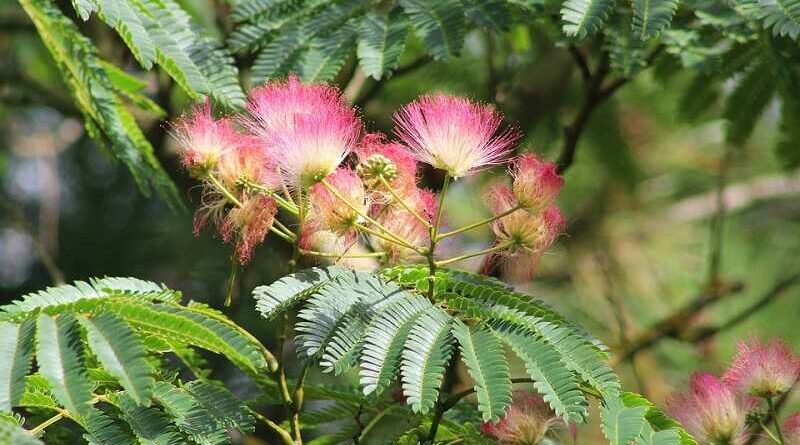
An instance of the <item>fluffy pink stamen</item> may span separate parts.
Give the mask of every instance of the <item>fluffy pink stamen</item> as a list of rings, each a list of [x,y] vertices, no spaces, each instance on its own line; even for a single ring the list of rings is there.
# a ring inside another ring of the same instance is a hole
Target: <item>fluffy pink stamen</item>
[[[800,411],[790,416],[784,421],[783,428],[783,432],[785,440],[785,445],[800,445]]]
[[[430,241],[430,231],[415,216],[401,208],[394,207],[389,210],[382,212],[377,221],[390,231],[415,246],[420,247],[425,247],[429,245]],[[388,241],[383,238],[372,236],[371,241],[377,250],[387,252],[387,257],[390,264],[397,264],[401,262],[415,262],[423,259],[417,252],[413,250]]]
[[[504,162],[519,136],[515,129],[501,129],[502,117],[493,107],[472,102],[466,99],[439,93],[423,97],[405,106],[395,114],[396,132],[401,139],[413,152],[419,161],[427,163],[436,168],[444,170],[452,177],[459,178],[477,170]]]
[[[753,338],[747,341],[739,342],[737,346],[738,351],[729,368],[722,377],[723,381],[737,390],[761,397],[773,397],[784,393],[790,389],[800,377],[800,358],[794,355],[790,347],[776,338],[764,344]]]
[[[324,185],[319,183],[311,187],[309,195],[312,206],[311,220],[321,228],[343,236],[355,237],[355,225],[359,219],[359,212],[366,213],[368,209],[368,204],[366,198],[366,191],[361,180],[355,172],[349,168],[341,167],[329,176],[326,182],[359,211],[357,212]]]
[[[252,117],[243,119],[243,123],[274,155],[288,184],[295,187],[309,187],[334,171],[355,145],[361,132],[362,125],[354,109],[344,102],[336,88],[321,84],[308,85],[301,83],[297,77],[292,76],[284,81],[274,81],[254,90],[247,105]]]
[[[533,210],[543,209],[553,204],[563,185],[563,179],[557,173],[555,164],[544,162],[532,154],[526,154],[516,159],[511,173],[514,179],[513,190],[519,204],[525,208]]]
[[[496,423],[486,422],[481,425],[481,433],[493,437],[503,444],[526,445],[538,445],[552,428],[564,425],[563,421],[559,419],[540,395],[517,389],[513,394],[513,402],[509,407],[505,415]]]
[[[236,256],[241,264],[246,264],[250,261],[255,246],[263,242],[273,223],[277,208],[276,202],[268,197],[259,195],[247,199],[242,202],[242,207],[235,207],[231,209],[218,229],[224,241],[234,243]]]
[[[231,120],[226,118],[214,119],[210,104],[207,100],[204,104],[196,106],[190,113],[180,118],[172,127],[171,134],[177,141],[182,150],[181,158],[183,165],[191,170],[199,168],[208,169],[212,167],[223,154],[227,150],[236,148],[241,143],[241,135],[237,133]]]
[[[696,373],[691,378],[689,391],[685,393],[674,395],[667,402],[668,411],[696,438],[703,444],[714,445],[741,445],[747,441],[749,434],[746,425],[747,412],[754,407],[754,401],[750,398],[739,395],[733,389],[711,374],[703,373]]]
[[[217,175],[226,187],[232,190],[238,187],[240,181],[247,181],[259,184],[272,190],[278,189],[282,183],[277,164],[262,147],[255,143],[252,138],[242,138],[242,143],[235,147],[224,152],[220,158],[216,170]]]

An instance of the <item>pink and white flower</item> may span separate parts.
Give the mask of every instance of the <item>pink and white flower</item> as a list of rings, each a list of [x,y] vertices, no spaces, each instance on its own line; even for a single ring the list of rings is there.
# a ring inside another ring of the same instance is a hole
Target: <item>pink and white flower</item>
[[[784,422],[782,431],[784,436],[785,441],[785,445],[800,445],[800,411],[788,417]]]
[[[534,211],[546,208],[553,204],[563,185],[563,179],[557,173],[555,164],[545,162],[532,154],[526,154],[516,159],[511,173],[514,179],[513,184],[513,191],[519,205],[526,209]]]
[[[323,184],[316,184],[309,189],[309,193],[312,209],[309,219],[309,229],[313,231],[317,227],[354,240],[356,233],[355,226],[361,217],[358,213],[365,214],[368,210],[367,195],[362,181],[354,171],[348,168],[341,167],[328,177],[327,182],[342,198],[346,199],[347,203],[330,190]]]
[[[472,102],[466,99],[439,93],[423,97],[404,106],[394,117],[397,126],[396,133],[415,155],[417,160],[446,171],[452,178],[459,178],[483,168],[503,163],[519,136],[515,129],[501,129],[502,117],[493,107]]]
[[[194,108],[191,113],[180,118],[173,126],[171,133],[178,143],[182,151],[181,157],[183,165],[196,177],[202,177],[212,169],[220,158],[226,151],[236,149],[241,142],[242,137],[236,130],[231,120],[226,118],[214,119],[210,104],[207,100],[205,103]]]
[[[232,208],[220,225],[219,230],[224,242],[234,242],[236,256],[242,265],[250,261],[255,246],[263,242],[273,224],[277,208],[276,202],[270,198],[261,195],[257,195],[244,200],[241,207]]]
[[[737,346],[738,351],[729,368],[721,378],[729,385],[739,391],[760,397],[773,397],[784,393],[790,389],[800,377],[800,359],[794,354],[789,346],[779,340],[774,339],[766,343],[762,343],[755,339],[739,342]]]
[[[564,228],[565,221],[558,207],[551,206],[542,212],[534,214],[523,209],[519,209],[504,216],[491,223],[491,227],[497,238],[498,242],[508,245],[508,254],[512,255],[519,253],[538,256],[552,244]],[[487,202],[495,215],[500,215],[518,206],[513,191],[506,185],[497,185],[490,188],[487,194]]]
[[[742,445],[747,441],[749,434],[746,424],[748,412],[754,408],[755,404],[752,398],[738,394],[729,386],[711,374],[703,373],[695,373],[690,380],[690,388],[688,392],[672,396],[667,403],[668,411],[677,420],[703,445]]]
[[[261,141],[265,148],[271,152],[278,163],[286,181],[290,186],[305,188],[309,187],[332,173],[354,147],[361,132],[362,125],[354,109],[344,102],[336,88],[320,84],[305,85],[294,75],[283,81],[274,81],[256,89],[251,93],[247,107],[251,117],[241,120],[251,133]]]
[[[481,425],[481,431],[486,435],[493,437],[503,444],[526,445],[536,445],[540,444],[548,432],[557,426],[564,426],[563,422],[552,410],[540,395],[518,389],[513,394],[513,401],[506,413],[497,423],[486,422]]]
[[[260,185],[272,190],[277,190],[282,183],[278,167],[275,162],[263,148],[254,143],[253,139],[243,137],[238,145],[222,153],[215,171],[227,189],[236,190],[243,181]]]
[[[430,233],[427,227],[420,222],[416,217],[404,209],[396,207],[390,207],[379,216],[377,221],[387,229],[404,240],[416,247],[424,248],[428,246],[430,242]],[[371,242],[376,250],[386,252],[388,262],[392,264],[397,264],[401,262],[412,262],[419,261],[422,257],[414,250],[389,241],[381,237],[371,236]]]

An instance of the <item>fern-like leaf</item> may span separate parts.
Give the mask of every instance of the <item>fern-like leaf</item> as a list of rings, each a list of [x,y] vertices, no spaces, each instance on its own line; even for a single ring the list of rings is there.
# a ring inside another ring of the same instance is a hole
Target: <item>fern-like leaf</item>
[[[400,8],[394,8],[389,13],[371,12],[365,15],[360,23],[357,51],[359,62],[364,73],[378,80],[397,67],[406,43],[408,31],[408,24]]]
[[[117,378],[122,386],[137,403],[148,406],[150,402],[150,396],[154,382],[152,375],[153,369],[147,360],[145,350],[138,336],[125,322],[115,315],[110,313],[102,313],[92,318],[81,318],[80,320],[87,332],[88,343],[100,362],[113,376]]]
[[[184,445],[185,441],[181,436],[177,428],[170,421],[169,417],[162,411],[155,407],[143,407],[126,394],[122,393],[114,401],[120,410],[123,419],[130,427],[132,431],[141,445]]]
[[[561,17],[564,22],[563,30],[567,35],[582,39],[588,35],[593,34],[599,30],[612,12],[615,2],[614,0],[565,0],[561,9]]]
[[[464,8],[460,0],[400,0],[399,4],[404,10],[418,34],[424,41],[428,51],[435,59],[443,59],[459,55],[464,41],[466,26],[464,19]]]
[[[601,411],[601,417],[602,421],[601,426],[605,436],[611,445],[628,445],[639,437],[642,433],[646,423],[645,414],[648,408],[643,406],[627,407],[618,399],[606,399],[606,404]]]
[[[510,371],[501,342],[493,333],[483,328],[470,328],[458,319],[453,326],[453,335],[458,341],[462,359],[466,365],[470,375],[475,382],[475,387],[479,410],[483,416],[483,420],[496,422],[504,413],[511,400],[511,388]]]
[[[37,319],[36,356],[40,371],[49,383],[56,398],[68,411],[79,418],[89,413],[91,394],[86,369],[84,364],[77,319],[71,314],[62,315],[55,319],[42,313]]]
[[[354,25],[347,24],[329,35],[313,39],[310,44],[310,48],[306,53],[300,65],[300,77],[306,82],[312,83],[331,80],[336,76],[352,53],[357,33]]]
[[[662,30],[668,28],[677,9],[679,4],[679,0],[633,0],[633,13],[632,28],[635,34],[639,39],[644,40],[658,36]]]
[[[19,402],[24,393],[25,387],[25,377],[30,370],[33,353],[34,321],[30,319],[19,324],[0,322],[0,412],[11,412],[11,408]]]
[[[511,15],[507,5],[509,3],[505,0],[462,0],[465,6],[465,13],[472,21],[485,28],[495,31],[502,31],[507,30],[511,22]]]
[[[187,391],[164,382],[157,382],[154,388],[154,398],[164,409],[181,432],[185,434],[192,440],[202,445],[215,445],[228,441],[227,429],[220,424],[214,415],[210,412],[192,395]]]
[[[534,386],[537,390],[550,405],[558,416],[562,416],[565,420],[582,422],[588,414],[586,400],[579,388],[577,380],[567,367],[561,362],[561,358],[556,350],[530,333],[503,322],[490,322],[490,325],[524,362],[529,376],[535,381]]]
[[[24,428],[13,422],[0,419],[0,444],[9,445],[44,445],[44,443],[31,436]]]
[[[124,428],[108,415],[104,412],[95,408],[91,408],[86,416],[83,425],[88,433],[83,436],[91,445],[138,445],[136,438],[131,434],[127,428]]]
[[[294,304],[306,298],[325,285],[329,283],[337,276],[343,273],[345,269],[334,267],[326,268],[311,268],[285,276],[270,284],[256,287],[253,291],[253,296],[256,301],[256,308],[265,318],[269,319],[286,310]]]
[[[745,143],[752,133],[758,120],[775,94],[777,85],[773,79],[772,58],[768,57],[762,57],[753,64],[740,80],[728,97],[723,114],[728,123],[727,127],[726,138],[729,143],[739,145]]]
[[[401,373],[402,377],[402,387],[408,403],[414,412],[427,413],[436,403],[446,367],[452,355],[453,338],[451,332],[452,318],[440,309],[436,308],[428,311],[419,318],[409,334],[402,355]]]
[[[380,394],[393,380],[400,365],[402,351],[408,335],[419,317],[426,312],[433,309],[433,305],[425,298],[418,296],[410,296],[394,303],[376,317],[367,329],[365,336],[361,358],[360,380],[365,396],[374,393]]]
[[[254,420],[248,411],[245,405],[225,388],[220,385],[215,385],[198,380],[185,385],[185,389],[216,418],[218,424],[227,429],[233,429],[243,432],[250,432],[254,431]]]

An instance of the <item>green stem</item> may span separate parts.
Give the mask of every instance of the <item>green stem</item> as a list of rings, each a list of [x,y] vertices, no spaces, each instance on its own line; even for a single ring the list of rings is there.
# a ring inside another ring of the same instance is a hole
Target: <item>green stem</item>
[[[294,445],[294,441],[289,433],[279,425],[274,422],[251,408],[247,408],[254,417],[262,422],[278,434],[285,445]]]
[[[276,226],[271,226],[269,230],[286,241],[290,243],[293,243],[295,239],[295,235],[288,233],[284,232],[278,228],[274,227]]]
[[[503,243],[492,247],[475,252],[466,254],[436,262],[436,266],[442,266],[470,258],[484,255],[508,248],[509,243]]]
[[[778,445],[782,444],[781,440],[777,437],[776,436],[763,422],[759,422],[762,429],[767,435],[770,439]]]
[[[54,424],[67,416],[66,412],[62,410],[52,417],[46,420],[29,431],[30,434],[35,437],[41,433],[48,427]]]
[[[778,416],[777,410],[773,401],[772,397],[767,397],[767,402],[770,413],[776,430],[779,445],[784,445],[785,443],[780,423]]]
[[[421,216],[407,203],[399,196],[391,186],[387,180],[381,175],[377,176],[384,186],[389,192],[396,202],[398,202],[402,207],[423,224],[429,231],[432,226],[430,222],[426,219]]]
[[[358,438],[358,442],[361,443],[366,437],[371,430],[377,425],[380,420],[388,414],[390,407],[387,407],[378,412],[367,424],[363,429],[360,434]]]
[[[523,208],[519,206],[516,206],[510,209],[492,217],[487,218],[468,225],[455,230],[443,233],[439,235],[437,241],[443,239],[480,227],[495,221],[519,210]]]
[[[240,200],[233,195],[212,173],[207,174],[207,178],[211,184],[231,202],[238,207],[242,207],[243,205]]]
[[[299,211],[298,206],[294,203],[283,198],[273,191],[268,188],[256,183],[249,181],[245,180],[242,184],[247,188],[251,189],[268,196],[273,199],[283,208],[294,215],[298,215]],[[292,195],[286,195],[290,197]]]
[[[381,257],[386,255],[386,252],[381,251],[379,252],[371,252],[356,254],[340,254],[321,252],[310,250],[301,249],[300,253],[304,255],[338,259],[347,258],[360,258]]]

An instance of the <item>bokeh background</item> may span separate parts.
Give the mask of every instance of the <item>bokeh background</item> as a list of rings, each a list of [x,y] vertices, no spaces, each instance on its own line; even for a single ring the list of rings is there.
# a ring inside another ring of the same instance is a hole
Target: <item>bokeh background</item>
[[[684,387],[691,371],[720,372],[733,353],[736,341],[751,335],[763,338],[778,337],[800,349],[800,171],[785,171],[772,153],[778,114],[774,105],[760,121],[746,146],[726,145],[718,103],[690,119],[679,119],[690,77],[674,72],[669,59],[638,76],[595,110],[579,142],[575,161],[565,174],[566,186],[559,201],[569,222],[566,233],[542,260],[535,279],[516,286],[556,307],[613,347],[615,363],[627,386],[661,403],[674,389]],[[159,72],[147,73],[148,94],[170,114],[166,119],[137,115],[165,168],[184,194],[188,212],[173,212],[155,198],[142,196],[125,167],[91,142],[50,58],[34,29],[14,1],[0,1],[0,304],[58,282],[101,276],[131,276],[162,282],[192,298],[221,309],[231,268],[228,248],[209,230],[194,238],[190,211],[198,204],[197,186],[180,168],[166,122],[188,109],[188,99]],[[583,84],[569,53],[528,28],[517,25],[503,36],[491,37],[478,30],[469,35],[462,58],[431,63],[414,44],[404,57],[407,68],[387,81],[365,81],[357,101],[369,129],[390,133],[392,111],[421,94],[442,90],[494,103],[526,135],[518,150],[555,160],[562,147],[562,127],[578,111]],[[271,345],[274,328],[257,317],[250,291],[257,285],[270,282],[285,272],[288,249],[278,239],[269,239],[236,283],[234,305],[224,311]],[[488,172],[458,182],[447,205],[447,222],[455,227],[488,214],[479,191],[499,172]],[[106,28],[92,20],[84,25],[107,59],[120,66],[133,68],[135,63]],[[487,245],[491,234],[485,229],[460,239],[458,249]],[[800,409],[800,397],[796,396],[783,407],[784,413]],[[353,68],[346,68],[338,80],[344,88],[353,77]],[[428,171],[422,181],[435,189],[440,178]],[[194,11],[200,19],[213,20],[198,1]],[[459,267],[476,270],[479,262],[465,262]],[[229,370],[218,362],[217,373],[223,378]]]

